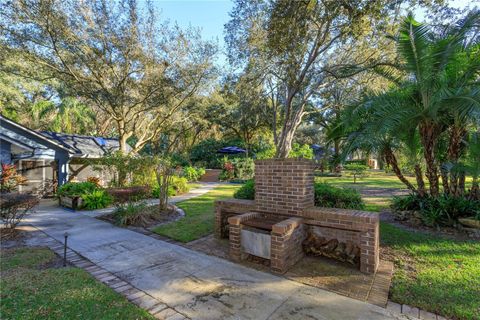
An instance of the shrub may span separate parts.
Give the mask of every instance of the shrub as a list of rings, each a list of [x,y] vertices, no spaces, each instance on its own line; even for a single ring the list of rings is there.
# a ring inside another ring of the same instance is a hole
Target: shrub
[[[254,160],[250,158],[235,158],[237,159],[232,159],[232,161],[231,162],[234,168],[233,170],[234,174],[234,178],[243,180],[252,179],[254,175]]]
[[[277,148],[273,145],[269,145],[269,146],[257,152],[255,156],[256,156],[256,159],[270,159],[275,157],[276,149]]]
[[[360,195],[355,189],[334,187],[324,183],[315,183],[315,206],[329,207],[364,210],[365,206]],[[234,193],[234,197],[240,199],[248,199],[253,200],[255,196],[255,185],[254,180],[249,180],[239,189]]]
[[[224,157],[223,171],[221,173],[219,177],[220,180],[225,181],[236,179],[243,180],[247,180],[253,178],[254,174],[254,160],[250,158],[239,158],[229,159],[226,157]]]
[[[403,197],[394,197],[391,208],[398,211],[412,210],[419,211],[422,221],[425,225],[432,226],[442,225],[445,226],[451,226],[456,224],[459,218],[470,217],[480,217],[480,201],[471,200],[464,197],[455,197],[447,195],[443,195],[435,198],[433,197],[421,197],[415,194],[411,194]]]
[[[345,169],[349,171],[349,172],[354,178],[354,183],[356,183],[357,178],[363,177],[364,176],[366,171],[368,168],[368,166],[359,164],[351,163],[353,164],[347,164],[345,167]]]
[[[29,194],[11,193],[5,193],[0,196],[0,216],[6,228],[11,229],[15,229],[28,212],[33,209],[33,207],[39,203],[39,199],[34,196]]]
[[[17,188],[17,186],[27,183],[27,179],[18,173],[15,165],[1,163],[0,182],[0,192],[7,193],[11,192]]]
[[[179,194],[186,193],[190,190],[190,186],[188,184],[188,180],[184,177],[172,176],[171,182],[169,186],[168,193],[169,196],[174,196]],[[152,197],[158,198],[159,196],[159,192],[160,192],[158,184],[156,184],[153,188],[151,193]]]
[[[198,168],[190,166],[187,166],[183,168],[182,175],[184,177],[189,181],[198,181],[205,173],[205,169],[201,168]]]
[[[70,182],[66,183],[59,187],[57,194],[59,196],[75,197],[79,197],[86,193],[90,193],[98,189],[97,185],[91,182],[86,181],[88,182]]]
[[[180,166],[182,167],[189,166],[190,162],[190,160],[187,155],[177,153],[173,153],[171,156],[171,160],[174,165]]]
[[[365,206],[360,194],[357,190],[350,188],[341,188],[332,186],[325,183],[315,183],[314,189],[315,191],[315,206],[328,207],[364,210]]]
[[[188,180],[186,178],[182,177],[173,176],[172,178],[171,187],[178,193],[176,194],[187,193],[190,189],[190,188],[188,184]]]
[[[96,190],[84,194],[80,197],[83,199],[83,207],[89,210],[101,209],[109,206],[112,202],[113,198],[104,190]]]
[[[223,170],[219,176],[219,179],[222,181],[230,180],[234,178],[235,176],[235,168],[232,162],[228,160],[226,160],[223,165]]]
[[[129,203],[122,205],[118,206],[114,213],[113,212],[113,216],[117,224],[122,226],[135,225],[147,225],[152,215],[155,215],[151,211],[147,211],[147,205],[144,201],[139,203]]]
[[[307,144],[301,145],[297,143],[292,144],[292,149],[289,154],[289,158],[296,158],[313,159],[313,149]]]
[[[420,210],[421,205],[420,204],[421,198],[417,196],[419,195],[414,194],[410,194],[406,196],[394,196],[392,200],[391,208],[394,210],[399,211],[416,210]]]
[[[114,202],[119,203],[123,203],[131,201],[137,201],[143,199],[149,198],[151,194],[151,188],[147,186],[135,186],[137,187],[115,188],[110,188],[105,190],[109,195],[113,197]]]
[[[246,183],[241,186],[234,194],[234,198],[241,199],[245,199],[254,200],[255,194],[255,183],[253,179],[246,181]]]

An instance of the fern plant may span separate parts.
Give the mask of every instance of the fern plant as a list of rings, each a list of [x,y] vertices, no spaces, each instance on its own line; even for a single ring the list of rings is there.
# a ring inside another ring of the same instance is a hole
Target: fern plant
[[[81,196],[83,200],[83,206],[85,209],[92,210],[104,208],[109,206],[112,202],[112,197],[103,190],[96,190],[86,193]]]

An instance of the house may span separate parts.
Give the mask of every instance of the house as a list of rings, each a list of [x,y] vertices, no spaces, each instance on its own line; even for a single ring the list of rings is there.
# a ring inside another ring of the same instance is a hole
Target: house
[[[85,180],[90,176],[95,176],[105,181],[109,178],[107,173],[93,170],[91,163],[109,153],[119,149],[119,143],[117,139],[88,136],[41,131],[35,131],[19,124],[12,120],[0,115],[0,163],[16,164],[17,168],[28,180],[28,184],[20,187],[20,191],[27,191],[37,187],[47,180],[57,181],[59,186],[72,179],[81,181]]]

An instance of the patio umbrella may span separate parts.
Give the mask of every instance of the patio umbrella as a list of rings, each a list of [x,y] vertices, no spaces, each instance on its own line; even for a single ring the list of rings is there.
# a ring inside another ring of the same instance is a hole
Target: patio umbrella
[[[235,154],[246,153],[246,150],[243,149],[235,146],[228,146],[230,147],[225,147],[218,150],[217,153],[226,154]]]

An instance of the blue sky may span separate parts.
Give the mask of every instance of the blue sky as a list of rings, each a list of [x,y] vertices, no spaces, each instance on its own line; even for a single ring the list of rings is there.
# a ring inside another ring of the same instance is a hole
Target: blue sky
[[[201,29],[202,38],[206,40],[217,40],[221,51],[224,52],[224,33],[223,35],[224,24],[229,21],[229,13],[233,7],[233,2],[225,0],[178,0],[174,1],[152,0],[154,6],[161,10],[161,18],[170,20],[171,24],[177,22],[179,26],[184,27],[193,26]],[[225,56],[221,56],[220,61],[224,62]]]
[[[169,19],[172,23],[176,22],[179,26],[184,27],[192,26],[200,28],[204,39],[213,40],[217,40],[223,52],[224,40],[224,25],[229,19],[229,13],[233,6],[233,2],[228,0],[152,0],[155,7],[161,10],[161,15],[162,19]],[[472,6],[480,3],[480,0],[454,0],[450,2],[452,6],[462,8],[470,4]],[[224,62],[224,56],[219,59]]]

